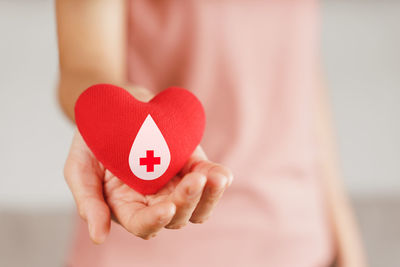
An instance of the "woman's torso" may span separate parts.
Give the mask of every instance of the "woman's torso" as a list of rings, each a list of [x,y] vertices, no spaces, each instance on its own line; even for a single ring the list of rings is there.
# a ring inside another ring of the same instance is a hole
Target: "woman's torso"
[[[207,124],[202,144],[210,159],[228,166],[234,171],[235,180],[218,205],[209,221],[202,225],[190,225],[180,230],[164,230],[154,240],[146,241],[134,237],[117,225],[113,225],[110,236],[104,245],[99,246],[91,245],[84,225],[80,225],[70,262],[72,266],[286,266],[327,266],[332,259],[332,247],[319,182],[316,163],[316,147],[314,141],[313,108],[318,45],[317,26],[317,6],[315,0],[246,0],[133,0],[129,2],[128,67],[128,78],[130,82],[146,87],[156,92],[171,86],[180,86],[191,90],[200,98],[206,110]]]

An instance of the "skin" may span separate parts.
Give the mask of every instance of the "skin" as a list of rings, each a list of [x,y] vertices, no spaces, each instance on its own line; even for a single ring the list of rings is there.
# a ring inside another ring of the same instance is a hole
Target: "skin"
[[[206,221],[226,188],[232,183],[233,177],[229,169],[221,165],[209,161],[201,148],[198,146],[178,176],[174,177],[159,193],[145,196],[130,188],[113,175],[98,162],[86,145],[78,131],[76,131],[64,169],[64,175],[74,197],[80,215],[88,224],[91,239],[96,243],[103,243],[109,231],[112,218],[131,233],[145,240],[154,237],[162,228],[177,229],[184,227],[188,222],[201,223]],[[139,100],[146,101],[154,97],[148,90],[125,83],[125,45],[124,1],[65,0],[56,2],[60,66],[60,78],[58,88],[59,102],[65,114],[73,121],[73,108],[77,98],[84,89],[91,85],[99,82],[116,84],[125,88]]]
[[[316,104],[315,120],[317,141],[319,148],[319,162],[322,178],[322,187],[324,191],[329,218],[331,219],[331,225],[337,257],[335,266],[350,267],[354,266],[361,267],[367,266],[366,258],[355,218],[341,178],[340,166],[336,146],[331,114],[328,101],[328,93],[326,89],[321,89],[317,92],[318,100]],[[318,82],[318,88],[325,88],[325,83],[321,78]]]
[[[109,231],[111,219],[121,224],[126,230],[139,237],[146,239],[153,237],[164,228],[173,229],[181,228],[189,222],[201,223],[207,220],[224,191],[232,182],[232,173],[228,168],[209,161],[199,146],[179,175],[171,180],[161,191],[154,195],[144,196],[129,188],[107,170],[95,159],[77,131],[76,131],[64,170],[66,180],[74,196],[80,216],[87,222],[91,239],[96,243],[103,243]],[[126,8],[124,0],[56,0],[56,8],[58,29],[60,76],[58,87],[59,102],[65,114],[73,121],[73,109],[75,101],[83,90],[95,83],[111,83],[125,88],[138,99],[146,102],[154,96],[146,89],[126,83],[125,75],[126,27],[125,19]],[[336,253],[337,266],[360,267],[366,266],[365,259],[356,224],[343,186],[340,181],[331,120],[324,90],[320,90],[316,108],[315,126],[320,152],[320,167],[322,179],[322,185],[326,198],[326,204],[331,224]],[[319,80],[317,88],[324,88],[324,83]]]
[[[226,167],[207,161],[203,151],[198,147],[182,171],[168,182],[166,186],[153,195],[143,195],[132,189],[106,169],[96,159],[86,145],[80,134],[76,131],[65,166],[65,174],[66,180],[74,196],[80,216],[87,221],[91,238],[96,243],[102,243],[108,234],[112,217],[128,231],[133,234],[144,239],[148,239],[155,236],[162,228],[177,229],[184,227],[189,221],[193,223],[201,223],[208,219],[213,209],[227,187],[232,181],[232,174]]]

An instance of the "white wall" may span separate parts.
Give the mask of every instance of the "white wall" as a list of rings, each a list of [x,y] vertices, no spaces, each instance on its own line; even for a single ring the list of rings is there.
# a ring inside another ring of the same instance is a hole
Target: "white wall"
[[[324,26],[323,45],[329,84],[332,91],[332,96],[337,123],[346,183],[352,194],[379,194],[400,193],[400,129],[399,122],[400,108],[398,104],[400,97],[399,53],[400,41],[399,20],[396,16],[400,13],[400,4],[395,1],[341,1],[332,0],[323,2]],[[57,54],[53,7],[53,1],[48,0],[34,1],[10,1],[0,0],[0,178],[0,208],[31,208],[72,206],[72,199],[62,176],[62,168],[72,133],[72,128],[62,116],[57,106],[54,88],[57,77]]]
[[[63,162],[65,158],[72,133],[72,128],[63,117],[56,104],[55,86],[57,79],[57,53],[53,6],[53,1],[0,1],[0,138],[0,207],[29,207],[70,205],[71,199],[62,175]]]
[[[343,169],[346,178],[345,182],[353,194],[400,194],[400,1],[375,0],[342,1],[331,0],[324,2],[323,15],[324,22],[323,35],[323,52],[328,83],[330,88],[338,133]]]

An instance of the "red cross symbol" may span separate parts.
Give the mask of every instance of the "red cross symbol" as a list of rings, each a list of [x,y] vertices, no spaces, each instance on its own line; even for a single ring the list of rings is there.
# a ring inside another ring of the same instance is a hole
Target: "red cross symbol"
[[[159,165],[160,163],[160,157],[154,157],[154,151],[152,150],[147,150],[146,153],[146,157],[144,158],[140,158],[140,165],[146,165],[147,168],[146,169],[147,172],[153,172],[154,170],[154,165]]]

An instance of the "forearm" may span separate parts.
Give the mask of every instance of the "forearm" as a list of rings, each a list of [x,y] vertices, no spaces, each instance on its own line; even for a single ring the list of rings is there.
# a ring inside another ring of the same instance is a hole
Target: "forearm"
[[[333,207],[333,211],[336,216],[335,222],[336,226],[337,240],[337,246],[338,250],[337,257],[338,267],[353,267],[351,266],[363,267],[367,266],[366,258],[364,252],[355,218],[348,204],[346,205],[338,205],[335,207]]]
[[[56,0],[56,7],[60,76],[58,88],[59,101],[66,115],[73,121],[74,114],[73,109],[76,101],[81,92],[91,85],[98,83],[112,83],[121,86],[125,83],[126,73],[126,66],[125,62],[126,56],[126,20],[125,16],[126,12],[126,0],[103,0],[99,1],[89,0]]]
[[[91,74],[87,73],[74,74],[72,73],[65,73],[61,72],[58,84],[58,97],[59,103],[65,115],[72,121],[74,121],[74,107],[75,103],[79,96],[85,89],[94,84],[99,83],[118,83],[106,76],[94,73]]]
[[[336,170],[331,170],[325,167],[325,183],[324,185],[326,198],[330,216],[336,251],[337,267],[363,267],[367,266],[365,255],[364,253],[360,235],[354,214],[351,207],[351,203],[345,193],[343,186],[340,182],[339,172]]]
[[[362,244],[355,218],[341,178],[338,156],[336,149],[335,139],[329,105],[327,101],[328,97],[322,81],[317,86],[320,88],[316,111],[317,131],[317,139],[319,146],[319,150],[320,168],[322,176],[322,186],[326,197],[328,212],[330,216],[336,251],[336,259],[339,267],[362,267],[367,266]]]
[[[74,120],[74,106],[76,101],[81,93],[87,88],[92,85],[100,83],[108,83],[116,85],[121,87],[125,89],[130,92],[133,96],[139,100],[144,101],[149,101],[154,95],[148,90],[139,86],[130,84],[125,80],[121,80],[113,78],[106,74],[96,73],[92,73],[88,72],[76,74],[70,73],[62,73],[61,71],[58,86],[58,97],[59,103],[65,115],[73,122]]]

